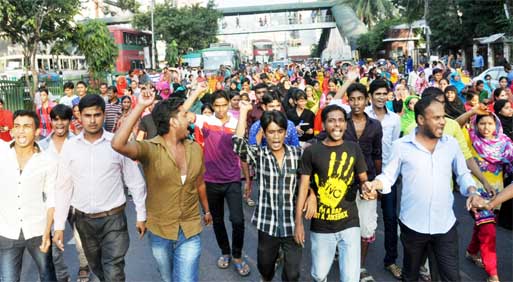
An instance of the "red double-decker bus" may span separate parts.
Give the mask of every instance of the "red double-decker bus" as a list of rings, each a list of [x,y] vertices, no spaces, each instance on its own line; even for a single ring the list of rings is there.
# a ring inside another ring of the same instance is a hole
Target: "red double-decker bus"
[[[109,31],[114,39],[115,43],[118,47],[118,56],[116,62],[116,72],[127,72],[131,69],[139,69],[148,68],[151,66],[145,64],[145,49],[147,47],[146,56],[148,56],[147,61],[151,61],[149,56],[151,56],[151,33],[129,28],[118,26],[108,26]]]
[[[252,42],[253,52],[253,58],[254,62],[258,62],[262,63],[269,62],[273,60],[273,44],[271,40],[263,39],[259,39],[261,40],[255,40]]]

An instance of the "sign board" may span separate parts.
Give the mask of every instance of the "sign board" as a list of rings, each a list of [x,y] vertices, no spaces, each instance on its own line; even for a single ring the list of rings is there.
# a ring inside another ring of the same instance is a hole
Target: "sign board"
[[[166,53],[166,45],[167,45],[165,41],[161,40],[157,40],[156,42],[157,56],[159,62],[161,61],[165,61]]]

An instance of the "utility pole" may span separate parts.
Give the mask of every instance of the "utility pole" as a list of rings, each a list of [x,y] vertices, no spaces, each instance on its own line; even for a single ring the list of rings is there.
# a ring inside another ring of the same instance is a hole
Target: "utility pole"
[[[428,61],[431,55],[430,46],[430,30],[427,19],[429,7],[429,0],[424,0],[424,19],[427,27],[426,32],[426,48]]]
[[[155,46],[154,27],[154,12],[155,0],[151,0],[151,23],[152,39],[152,43],[151,58],[152,69],[156,69],[155,56]]]

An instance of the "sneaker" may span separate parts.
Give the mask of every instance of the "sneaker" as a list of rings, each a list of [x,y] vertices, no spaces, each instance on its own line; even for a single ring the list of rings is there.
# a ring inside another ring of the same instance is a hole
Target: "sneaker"
[[[392,264],[385,267],[385,269],[392,274],[395,278],[399,280],[402,279],[402,268],[395,264]]]

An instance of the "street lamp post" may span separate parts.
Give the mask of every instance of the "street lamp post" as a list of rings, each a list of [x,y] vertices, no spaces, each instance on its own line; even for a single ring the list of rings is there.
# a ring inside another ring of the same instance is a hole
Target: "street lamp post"
[[[151,26],[152,38],[152,42],[151,59],[152,69],[156,69],[155,56],[155,47],[154,28],[154,11],[155,1],[153,0],[151,0]]]

